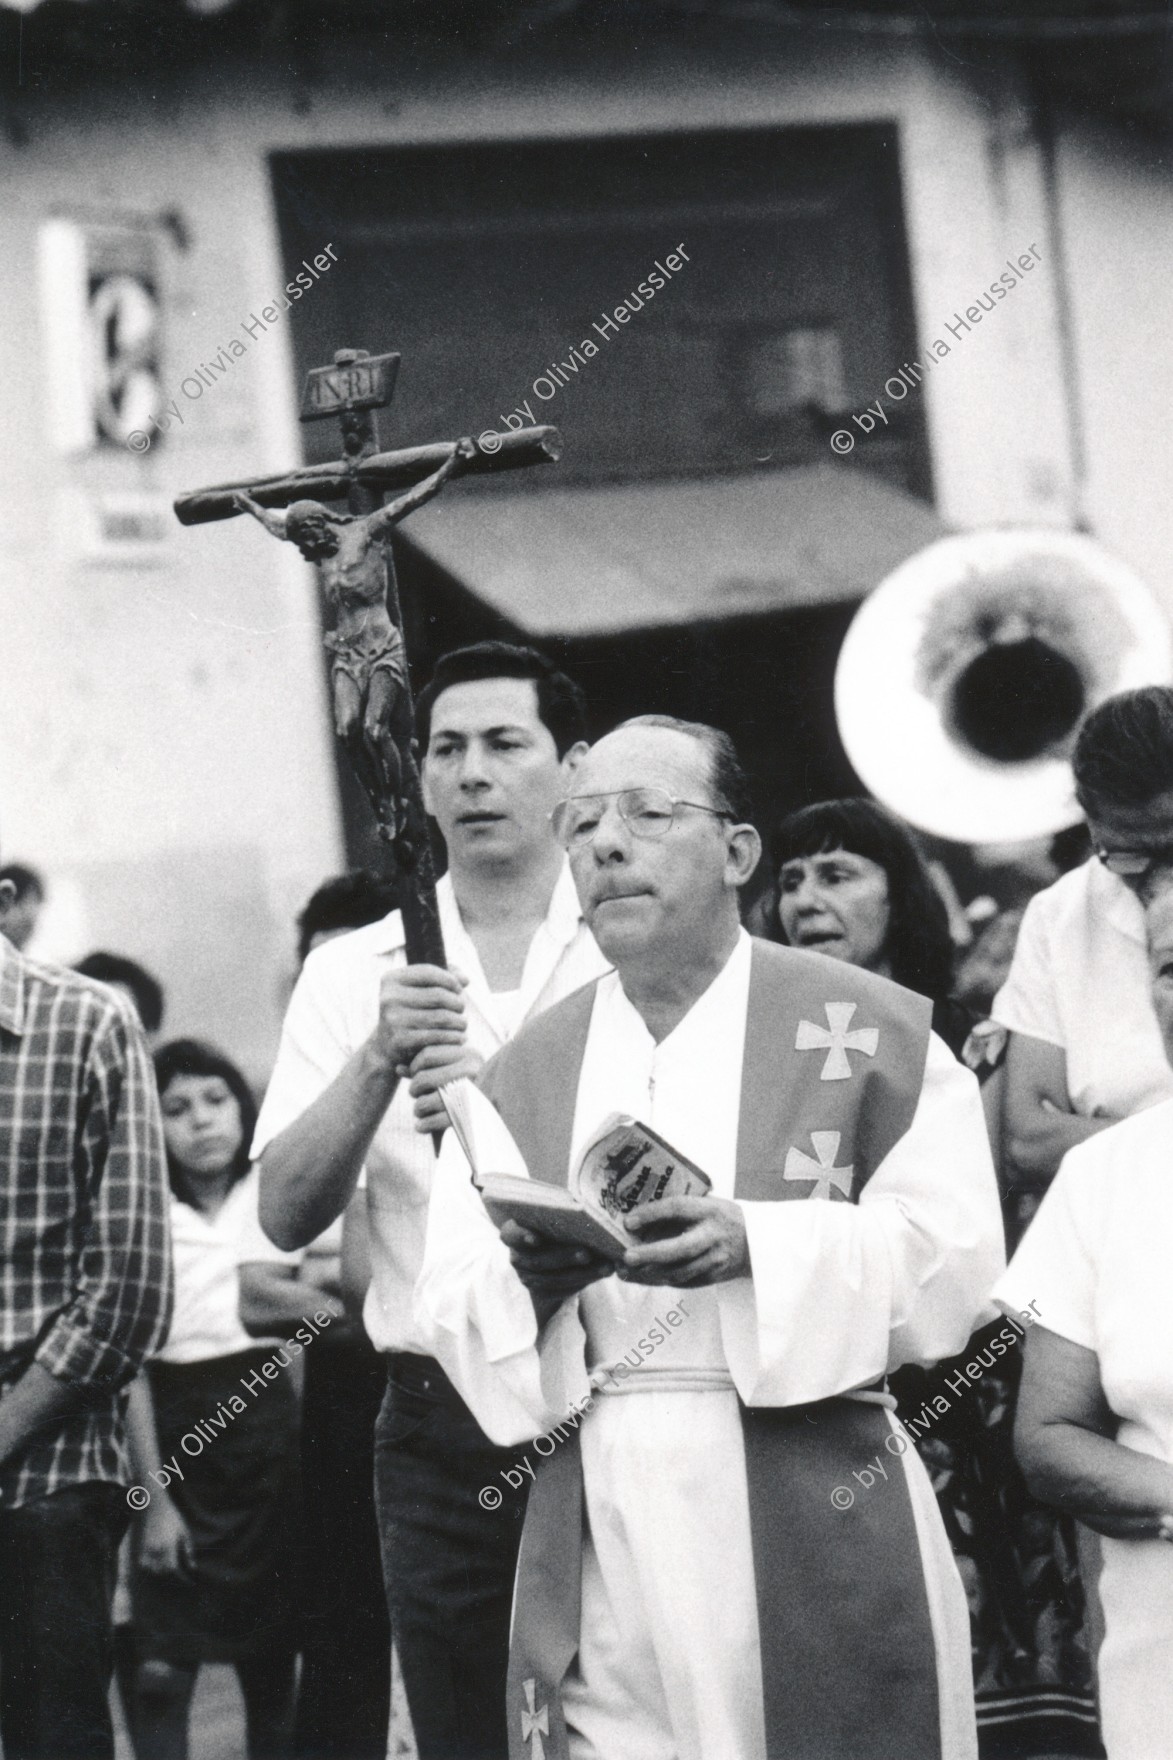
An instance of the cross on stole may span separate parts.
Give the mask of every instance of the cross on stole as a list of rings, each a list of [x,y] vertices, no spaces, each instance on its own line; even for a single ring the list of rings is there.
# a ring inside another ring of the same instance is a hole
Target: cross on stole
[[[522,1743],[530,1743],[531,1760],[544,1760],[544,1745],[542,1737],[549,1734],[548,1705],[537,1709],[535,1695],[536,1681],[531,1678],[522,1683],[527,1706],[521,1710]]]
[[[200,489],[177,497],[173,507],[181,524],[191,527],[250,513],[272,537],[295,543],[305,558],[317,565],[322,591],[335,620],[324,641],[331,656],[335,730],[370,801],[381,836],[393,850],[409,963],[446,963],[435,892],[436,888],[413,729],[413,707],[397,585],[389,541],[393,527],[440,491],[451,477],[501,472],[558,461],[562,438],[553,426],[536,426],[497,436],[491,453],[470,440],[438,442],[380,453],[375,411],[390,404],[401,356],[345,348],[335,353],[333,365],[309,370],[299,417],[303,423],[337,416],[341,427],[342,458],[275,475]],[[384,506],[385,491],[404,491]],[[346,512],[335,512],[329,504],[345,501]]]
[[[850,1030],[850,1023],[856,1011],[855,1003],[828,1003],[824,1005],[828,1023],[826,1028],[805,1020],[799,1022],[795,1044],[795,1050],[826,1049],[828,1054],[820,1074],[821,1081],[850,1079],[853,1072],[848,1052],[857,1052],[872,1058],[878,1049],[879,1031],[875,1028],[861,1028]]]
[[[832,1185],[850,1199],[853,1163],[841,1168],[834,1166],[841,1142],[841,1133],[836,1131],[812,1131],[810,1135],[816,1158],[812,1158],[794,1145],[788,1149],[783,1170],[783,1178],[789,1180],[815,1181],[814,1190],[808,1195],[815,1199],[830,1199]]]

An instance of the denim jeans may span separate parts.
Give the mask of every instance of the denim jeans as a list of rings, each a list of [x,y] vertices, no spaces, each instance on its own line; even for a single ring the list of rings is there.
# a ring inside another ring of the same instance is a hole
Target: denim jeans
[[[488,1441],[437,1365],[424,1358],[391,1358],[386,1394],[375,1430],[375,1484],[389,1611],[421,1760],[507,1760],[505,1696],[512,1589],[524,1510],[523,1494],[506,1490],[499,1471],[515,1462],[520,1450],[497,1448]],[[478,1491],[489,1485],[506,1492],[500,1508],[486,1510],[478,1501]]]
[[[0,1509],[0,1732],[6,1760],[113,1760],[113,1739],[108,1700],[113,1661],[111,1610],[118,1546],[128,1518],[124,1487],[108,1482],[71,1486],[13,1509]]]

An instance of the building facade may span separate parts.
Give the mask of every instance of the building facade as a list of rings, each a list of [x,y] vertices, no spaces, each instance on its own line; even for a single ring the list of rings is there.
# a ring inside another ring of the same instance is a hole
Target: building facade
[[[656,707],[673,706],[669,674],[692,706],[730,719],[752,697],[743,736],[762,775],[797,741],[803,761],[768,804],[842,781],[825,687],[851,607],[890,566],[937,531],[995,523],[1087,528],[1134,565],[1173,608],[1173,508],[1163,493],[1173,297],[1163,271],[1173,230],[1173,194],[1155,136],[1039,93],[1021,54],[1008,42],[972,61],[928,34],[837,33],[703,13],[643,31],[567,28],[403,36],[356,10],[302,41],[255,14],[155,20],[158,42],[133,45],[84,22],[104,51],[60,55],[61,11],[50,4],[25,19],[23,81],[8,90],[3,161],[7,394],[0,409],[0,581],[5,627],[0,849],[41,866],[76,910],[56,952],[116,946],[158,969],[173,997],[169,1026],[219,1038],[260,1078],[273,1049],[291,955],[293,911],[362,845],[360,804],[340,788],[327,715],[315,583],[296,553],[242,520],[182,530],[169,511],[177,493],[331,456],[334,424],[298,425],[300,376],[341,346],[403,350],[396,400],[380,421],[385,445],[446,438],[545,418],[564,431],[565,462],[526,481],[451,488],[400,551],[418,649],[491,628],[527,630],[580,661],[600,703],[620,713],[662,662]],[[813,693],[805,730],[783,725],[800,686]],[[518,559],[492,562],[502,528]]]

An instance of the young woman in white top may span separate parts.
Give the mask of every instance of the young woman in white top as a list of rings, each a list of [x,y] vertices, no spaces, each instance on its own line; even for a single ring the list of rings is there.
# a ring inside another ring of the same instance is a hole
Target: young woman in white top
[[[201,1662],[234,1664],[245,1700],[249,1760],[271,1760],[287,1751],[296,1655],[293,1531],[297,1489],[297,1396],[286,1367],[305,1346],[295,1340],[262,1344],[245,1332],[239,1316],[238,1235],[252,1196],[248,1154],[256,1107],[242,1073],[212,1047],[182,1039],[163,1047],[155,1057],[172,1189],[172,1228],[176,1281],[175,1315],[168,1341],[135,1387],[132,1420],[140,1477],[150,1497],[142,1519],[133,1597],[138,1660],[135,1735],[139,1760],[186,1760],[188,1710]],[[332,1298],[323,1297],[323,1319],[333,1316]]]

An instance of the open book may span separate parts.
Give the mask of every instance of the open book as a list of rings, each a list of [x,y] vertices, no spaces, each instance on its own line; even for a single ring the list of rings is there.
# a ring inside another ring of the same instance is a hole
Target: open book
[[[471,1082],[463,1077],[442,1089],[449,1119],[465,1153],[488,1212],[498,1226],[510,1219],[558,1243],[581,1246],[617,1262],[633,1240],[623,1223],[628,1213],[671,1196],[703,1196],[711,1189],[708,1177],[651,1129],[629,1115],[611,1114],[591,1136],[573,1166],[568,1189],[531,1179],[516,1144],[496,1109]],[[664,1232],[679,1232],[680,1224],[669,1224]]]

